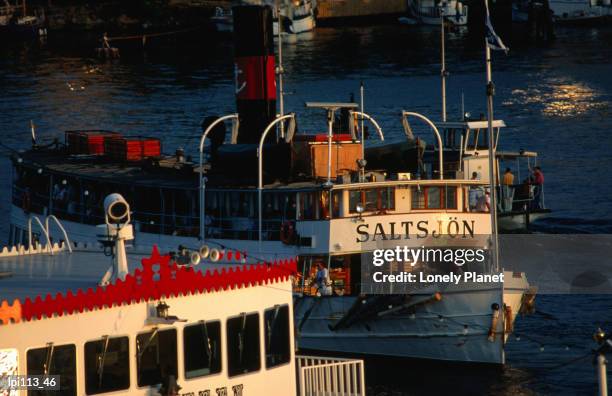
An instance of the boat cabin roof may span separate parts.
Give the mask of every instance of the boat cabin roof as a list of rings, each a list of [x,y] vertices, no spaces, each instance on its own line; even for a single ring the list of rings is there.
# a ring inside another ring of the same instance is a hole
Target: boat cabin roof
[[[141,163],[126,163],[114,162],[91,155],[67,155],[63,152],[54,150],[31,150],[19,154],[20,161],[32,168],[39,167],[59,176],[74,177],[98,183],[105,180],[113,184],[122,184],[171,189],[198,189],[197,174],[191,163],[178,162],[174,156],[167,156],[159,161],[159,166],[146,166]],[[454,179],[428,179],[396,180],[389,179],[378,182],[333,184],[333,190],[373,187],[389,187],[397,185],[454,184],[483,184],[477,181]],[[268,190],[291,191],[320,190],[323,183],[315,180],[305,180],[290,182],[277,182],[265,184],[264,189]],[[210,185],[209,190],[222,189],[226,191],[242,191],[256,188],[255,184],[237,186]],[[181,169],[184,165],[188,169]]]
[[[67,155],[63,152],[55,150],[30,150],[20,154],[21,160],[33,167],[39,166],[51,172],[69,177],[76,177],[99,181],[105,179],[113,183],[132,184],[154,186],[164,186],[168,188],[178,188],[182,189],[197,187],[197,175],[193,172],[190,163],[188,173],[181,168],[186,163],[178,162],[176,158],[171,156],[165,157],[159,160],[159,166],[147,167],[140,163],[127,163],[115,162],[92,155]]]
[[[334,110],[342,108],[351,109],[355,109],[359,107],[357,103],[349,102],[306,102],[305,105],[308,108],[319,108],[323,109]]]
[[[448,122],[440,122],[435,125],[440,129],[460,129],[469,130],[480,129],[484,129],[488,128],[488,120],[480,120],[476,121],[470,121]],[[492,127],[495,128],[506,127],[506,123],[502,120],[493,120]]]
[[[71,254],[67,251],[61,251],[53,254],[32,254],[0,257],[0,301],[5,300],[12,302],[15,298],[23,301],[29,296],[32,300],[37,296],[50,294],[54,296],[58,293],[64,293],[69,290],[75,291],[79,289],[95,288],[111,264],[111,259],[98,251],[76,251]],[[140,267],[141,260],[149,255],[137,254],[128,254],[129,269],[132,271]]]
[[[535,158],[538,156],[536,152],[529,151],[511,152],[498,151],[496,154],[496,157],[502,160],[510,160],[520,158]]]
[[[154,246],[151,255],[129,254],[128,259],[130,272],[123,282],[119,281],[103,287],[97,284],[112,264],[111,259],[100,251],[61,251],[51,255],[40,249],[31,253],[20,251],[16,254],[15,250],[0,253],[0,315],[7,306],[16,304],[25,308],[18,314],[22,318],[28,320],[41,314],[58,313],[76,313],[80,307],[91,310],[91,306],[101,308],[156,297],[208,291],[218,291],[252,286],[287,279],[295,270],[295,260],[290,260],[254,265],[245,265],[240,260],[241,256],[228,254],[224,263],[204,263],[194,267],[179,266],[169,255],[162,256]],[[7,318],[0,316],[0,323]]]

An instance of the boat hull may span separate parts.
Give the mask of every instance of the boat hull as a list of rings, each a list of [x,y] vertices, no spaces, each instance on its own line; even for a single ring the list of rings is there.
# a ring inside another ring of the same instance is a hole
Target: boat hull
[[[498,216],[498,227],[500,231],[516,231],[528,229],[530,223],[546,217],[552,212],[547,209],[543,210],[533,211],[528,213],[524,212],[500,213]]]
[[[298,34],[311,31],[316,27],[316,21],[314,16],[311,12],[309,14],[291,19],[293,20],[288,19],[289,23],[283,27],[282,33],[293,34]],[[273,27],[273,32],[276,36],[278,33],[278,22],[274,20]]]
[[[358,297],[296,297],[294,308],[298,344],[300,348],[353,355],[386,356],[410,359],[421,359],[499,365],[505,364],[504,346],[508,333],[520,309],[523,294],[529,286],[523,273],[519,279],[506,272],[504,276],[510,279],[510,288],[506,290],[501,284],[497,289],[484,286],[457,286],[435,285],[430,291],[441,290],[442,299],[415,307],[413,312],[380,313],[373,318],[353,323],[347,327],[338,329],[334,327],[354,304]],[[492,322],[492,304],[499,304],[502,300],[509,309],[497,323],[495,330],[496,336],[492,339],[488,337]]]
[[[306,15],[297,17],[293,19],[285,18],[288,22],[283,25],[282,33],[287,34],[298,34],[312,31],[316,26],[316,20],[314,15],[312,12]],[[234,29],[232,15],[228,16],[217,16],[210,18],[217,32],[222,33],[232,33]],[[273,23],[273,34],[278,35],[278,22],[276,19]]]

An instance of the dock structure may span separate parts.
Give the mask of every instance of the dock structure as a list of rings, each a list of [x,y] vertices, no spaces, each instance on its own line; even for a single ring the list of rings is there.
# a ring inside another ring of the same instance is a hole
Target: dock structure
[[[407,1],[403,0],[372,0],[368,1],[356,0],[319,0],[317,17],[319,19],[337,18],[358,17],[381,15],[398,14],[407,12],[408,8]]]

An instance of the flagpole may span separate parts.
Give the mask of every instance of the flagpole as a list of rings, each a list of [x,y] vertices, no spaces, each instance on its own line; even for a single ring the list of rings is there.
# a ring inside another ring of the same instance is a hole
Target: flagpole
[[[486,88],[487,100],[488,145],[489,169],[490,205],[491,222],[492,234],[492,249],[494,253],[493,260],[496,271],[500,271],[499,263],[498,240],[497,213],[497,196],[495,178],[495,153],[494,144],[495,140],[493,136],[493,107],[494,85],[492,81],[491,60],[491,53],[490,46],[485,38],[486,60],[486,76],[487,84]],[[487,16],[488,18],[488,9]]]
[[[446,105],[446,77],[447,73],[445,67],[445,43],[444,20],[444,12],[442,7],[440,7],[441,34],[441,74],[442,106],[442,122],[447,122]]]

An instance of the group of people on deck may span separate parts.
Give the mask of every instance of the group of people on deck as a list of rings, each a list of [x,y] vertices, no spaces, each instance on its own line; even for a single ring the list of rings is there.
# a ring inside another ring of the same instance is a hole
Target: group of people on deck
[[[540,166],[536,166],[528,177],[519,185],[515,185],[515,177],[510,168],[506,168],[503,176],[501,182],[499,205],[500,210],[504,212],[510,212],[515,209],[521,210],[528,209],[533,210],[544,209],[543,198],[544,175]],[[471,187],[469,195],[469,200],[470,210],[486,212],[490,210],[490,192],[482,187]],[[478,172],[473,172],[470,180],[480,180]],[[517,202],[519,207],[516,207]]]

